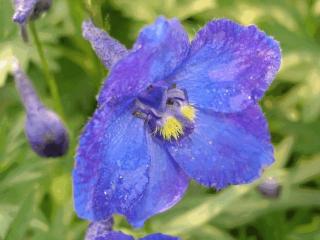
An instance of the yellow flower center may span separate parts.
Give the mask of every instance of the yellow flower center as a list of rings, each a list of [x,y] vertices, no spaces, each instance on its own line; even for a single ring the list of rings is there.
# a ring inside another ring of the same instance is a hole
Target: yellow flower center
[[[173,138],[176,140],[184,133],[182,123],[172,116],[168,116],[170,117],[167,117],[164,124],[158,130],[160,134],[165,140],[169,140]]]
[[[182,106],[180,110],[183,116],[189,120],[193,122],[194,121],[196,116],[196,112],[195,108],[190,105],[185,105],[183,106]]]

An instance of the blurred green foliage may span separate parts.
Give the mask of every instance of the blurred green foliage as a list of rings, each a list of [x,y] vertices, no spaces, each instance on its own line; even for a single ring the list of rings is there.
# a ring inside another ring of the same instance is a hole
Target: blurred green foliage
[[[50,69],[57,80],[65,112],[65,121],[71,133],[71,149],[68,156],[55,160],[44,160],[35,155],[30,149],[23,132],[24,112],[15,89],[10,72],[10,57],[15,54],[32,80],[42,99],[48,106],[53,108],[54,104],[45,81],[43,69],[33,43],[22,43],[17,25],[11,22],[12,8],[10,0],[0,0],[0,176],[0,239],[16,240],[23,239],[60,239],[83,239],[87,223],[77,218],[73,212],[71,175],[74,155],[78,137],[83,126],[96,107],[95,97],[102,82],[107,73],[91,49],[89,44],[81,38],[81,21],[93,14],[97,25],[105,28],[113,36],[130,47],[142,26],[151,22],[159,15],[179,18],[192,37],[200,27],[213,18],[227,17],[245,24],[256,24],[270,35],[274,36],[281,44],[283,55],[283,61],[280,73],[261,103],[269,122],[276,151],[276,163],[265,172],[261,180],[246,186],[232,186],[218,193],[192,184],[184,199],[172,209],[149,220],[143,229],[132,230],[122,217],[117,216],[115,228],[138,236],[159,231],[179,236],[186,240],[194,239],[199,240],[253,240],[257,239],[270,240],[320,240],[320,60],[320,0],[177,0],[150,1],[144,0],[95,0],[84,2],[73,0],[54,0],[53,6],[49,13],[36,23]],[[282,192],[279,199],[265,199],[256,190],[256,186],[267,176],[274,176],[282,184]]]

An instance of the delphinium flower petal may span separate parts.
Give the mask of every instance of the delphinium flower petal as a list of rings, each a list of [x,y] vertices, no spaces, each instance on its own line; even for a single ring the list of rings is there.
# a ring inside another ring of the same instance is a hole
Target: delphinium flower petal
[[[199,110],[195,124],[195,131],[188,138],[184,138],[179,141],[167,143],[168,149],[172,156],[189,176],[205,186],[221,189],[230,184],[238,184],[251,182],[259,177],[263,168],[269,165],[273,162],[273,148],[270,142],[270,137],[267,124],[260,107],[256,105],[252,105],[243,111],[235,113],[221,113]]]
[[[110,217],[110,218],[100,221],[90,223],[86,232],[85,239],[86,240],[92,240],[102,236],[111,231],[112,231],[113,226],[114,222],[112,217]]]
[[[148,218],[171,207],[182,198],[188,184],[188,179],[193,179],[205,186],[221,189],[231,184],[249,183],[258,178],[264,168],[273,162],[273,149],[266,121],[258,103],[279,69],[281,58],[279,44],[254,26],[245,27],[226,19],[215,20],[207,24],[190,44],[186,33],[177,19],[168,20],[160,16],[153,25],[148,26],[142,30],[133,48],[112,63],[109,75],[100,92],[98,100],[98,107],[93,116],[86,126],[80,139],[76,157],[76,164],[73,172],[75,207],[80,217],[94,221],[105,219],[116,213],[123,214],[133,226],[138,227]],[[109,46],[93,48],[97,51],[108,50]],[[96,39],[93,35],[86,39]],[[99,56],[108,54],[97,52]]]
[[[89,225],[85,238],[85,240],[134,240],[134,237],[131,236],[123,233],[119,231],[113,231],[112,229],[113,221],[111,217],[110,219],[99,222],[94,222]],[[154,233],[156,234],[151,234],[137,240],[180,240],[180,238],[170,236],[159,233]]]
[[[162,17],[157,19],[155,24],[144,28],[141,32],[133,48],[126,57],[122,59],[112,68],[108,79],[104,84],[100,92],[98,101],[99,105],[108,102],[115,104],[124,99],[128,99],[131,97],[135,97],[149,85],[155,82],[165,80],[182,62],[188,53],[189,41],[186,33],[178,20],[174,20],[168,21]]]
[[[189,54],[182,65],[172,77],[170,81],[174,82],[187,91],[189,99],[195,106],[220,112],[233,112],[243,110],[248,106],[257,102],[262,96],[271,83],[279,69],[281,57],[279,45],[273,38],[269,37],[263,32],[253,25],[245,27],[225,19],[222,19],[210,22],[198,32],[195,38],[192,42]]]
[[[35,91],[30,81],[18,64],[14,64],[13,73],[16,85],[18,91],[26,111],[26,115],[25,130],[29,143],[34,151],[39,155],[43,157],[58,157],[62,156],[67,152],[69,144],[69,139],[67,131],[57,114],[47,108],[42,104]]]
[[[186,176],[172,159],[162,146],[162,142],[154,141],[145,130],[144,123],[140,119],[132,117],[132,112],[128,111],[128,102],[117,107],[111,108],[106,105],[101,106],[94,115],[93,120],[86,126],[85,131],[80,140],[74,175],[74,183],[75,207],[79,216],[84,218],[100,220],[114,213],[125,214],[134,226],[141,226],[144,220],[154,214],[165,210],[177,202],[185,191],[188,181]],[[129,140],[127,136],[135,136]],[[109,161],[100,161],[107,158]]]
[[[140,238],[140,240],[180,240],[180,238],[175,237],[166,235],[159,233],[154,233],[156,234],[152,234],[145,236],[147,237]]]

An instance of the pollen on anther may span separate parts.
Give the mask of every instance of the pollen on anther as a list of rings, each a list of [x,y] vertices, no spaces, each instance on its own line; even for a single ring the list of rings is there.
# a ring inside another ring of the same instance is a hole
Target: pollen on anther
[[[173,139],[177,140],[184,132],[182,123],[179,121],[174,117],[170,116],[169,118],[168,116],[165,122],[158,130],[160,134],[165,140],[169,140],[173,138]]]
[[[189,120],[191,121],[195,121],[194,120],[196,116],[196,112],[195,108],[190,105],[186,105],[182,106],[180,110],[183,116]]]

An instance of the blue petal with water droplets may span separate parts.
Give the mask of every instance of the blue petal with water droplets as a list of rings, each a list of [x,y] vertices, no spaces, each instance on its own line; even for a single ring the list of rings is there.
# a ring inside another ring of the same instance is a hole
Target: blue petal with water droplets
[[[234,112],[243,110],[248,106],[257,102],[262,97],[274,78],[279,69],[281,58],[280,48],[278,42],[261,31],[257,27],[253,25],[245,27],[230,20],[220,19],[208,23],[205,27],[200,30],[191,44],[191,49],[187,58],[181,66],[170,79],[171,82],[177,83],[178,86],[187,90],[190,102],[198,107],[208,109],[219,112]]]
[[[166,235],[159,233],[154,233],[156,234],[152,234],[147,236],[143,238],[140,238],[140,240],[180,240],[180,238],[176,237],[171,237],[173,236]]]
[[[239,113],[217,113],[198,109],[194,132],[177,142],[168,144],[168,148],[174,159],[189,176],[201,184],[218,189],[222,189],[230,184],[242,184],[251,182],[256,179],[261,175],[263,169],[274,161],[273,156],[273,148],[271,142],[267,124],[259,105],[254,105]]]
[[[145,220],[154,215],[160,212],[162,212],[168,209],[177,203],[183,196],[188,186],[189,179],[182,169],[177,165],[170,155],[165,149],[162,142],[148,134],[147,136],[148,154],[151,159],[148,171],[149,181],[143,194],[143,196],[132,208],[128,215],[128,220],[133,226],[138,227],[143,226]]]
[[[107,218],[116,213],[122,214],[126,215],[131,206],[141,198],[148,181],[149,156],[147,154],[147,143],[144,126],[144,122],[137,118],[132,116],[130,109],[130,102],[128,102],[113,109],[110,108],[105,105],[97,109],[93,117],[88,123],[80,139],[76,157],[76,162],[73,174],[75,208],[79,217],[94,221],[102,220]]]
[[[78,215],[83,218],[93,221],[98,221],[107,218],[116,213],[125,215],[133,226],[138,227],[142,226],[145,220],[153,215],[163,211],[175,204],[183,195],[188,185],[188,177],[172,159],[160,142],[154,142],[152,135],[145,128],[144,121],[133,116],[131,110],[132,100],[113,109],[108,106],[104,105],[97,109],[93,117],[87,125],[80,139],[76,157],[76,164],[73,173],[75,208]]]

